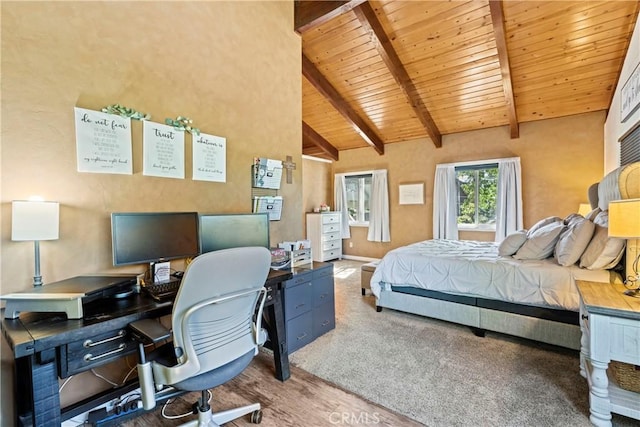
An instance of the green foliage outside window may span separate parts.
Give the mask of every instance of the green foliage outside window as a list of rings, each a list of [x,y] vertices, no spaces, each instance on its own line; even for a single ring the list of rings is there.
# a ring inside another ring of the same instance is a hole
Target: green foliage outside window
[[[472,226],[495,226],[496,214],[498,171],[497,167],[490,167],[485,169],[464,169],[456,171],[456,175],[458,187],[458,224]]]

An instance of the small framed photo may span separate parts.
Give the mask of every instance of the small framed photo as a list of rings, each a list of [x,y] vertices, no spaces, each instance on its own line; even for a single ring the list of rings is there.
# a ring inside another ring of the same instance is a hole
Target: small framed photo
[[[621,91],[621,123],[624,123],[635,111],[640,105],[640,64],[637,64],[629,79],[624,84]]]
[[[399,185],[399,205],[424,204],[424,183],[417,183],[413,184],[403,184]]]

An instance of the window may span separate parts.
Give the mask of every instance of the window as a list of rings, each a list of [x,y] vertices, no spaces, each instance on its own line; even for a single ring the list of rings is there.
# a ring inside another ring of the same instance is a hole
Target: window
[[[498,175],[498,164],[480,164],[478,165],[464,166],[455,168],[456,174],[456,182],[458,189],[457,216],[458,229],[495,230],[496,218],[497,191]]]
[[[359,175],[345,176],[345,183],[347,195],[347,206],[349,217],[349,225],[354,226],[368,226],[369,221],[370,205],[372,174],[363,174]]]

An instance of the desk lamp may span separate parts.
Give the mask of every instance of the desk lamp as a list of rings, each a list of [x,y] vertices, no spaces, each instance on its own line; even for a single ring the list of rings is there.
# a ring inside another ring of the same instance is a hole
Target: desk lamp
[[[34,200],[26,201],[12,201],[12,241],[34,241],[35,261],[35,272],[33,286],[37,287],[42,285],[42,277],[40,273],[40,261],[39,240],[56,240],[59,236],[59,203]]]
[[[610,237],[617,237],[629,239],[640,239],[640,199],[626,199],[613,201],[609,202],[609,229],[608,233]],[[635,259],[632,264],[632,275],[629,275],[625,283],[628,289],[625,294],[631,296],[640,297],[640,277],[638,273],[638,265],[640,256],[637,245],[635,247],[636,254]],[[628,241],[626,246],[630,247]]]

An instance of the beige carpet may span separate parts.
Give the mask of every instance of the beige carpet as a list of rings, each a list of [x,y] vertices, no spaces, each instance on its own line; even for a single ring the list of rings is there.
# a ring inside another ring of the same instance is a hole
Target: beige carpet
[[[291,355],[290,360],[294,365],[390,409],[394,410],[428,426],[590,426],[587,381],[579,375],[579,352],[489,332],[484,338],[474,336],[467,327],[386,309],[379,313],[375,312],[375,298],[369,294],[361,297],[360,278],[360,262],[342,260],[334,262],[336,298],[336,328]],[[613,426],[640,426],[640,422],[614,414]]]

